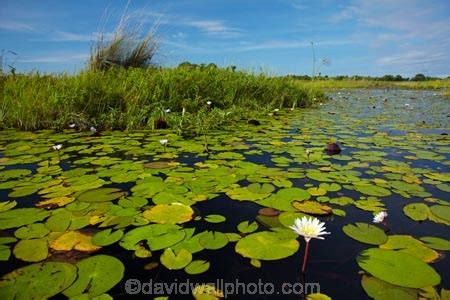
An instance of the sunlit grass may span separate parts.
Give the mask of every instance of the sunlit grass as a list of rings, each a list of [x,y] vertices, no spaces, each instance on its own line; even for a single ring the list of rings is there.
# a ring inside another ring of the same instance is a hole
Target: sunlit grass
[[[62,129],[72,122],[86,128],[92,125],[107,129],[126,129],[153,128],[155,120],[163,118],[173,127],[179,126],[181,113],[184,107],[187,113],[182,127],[204,123],[195,120],[206,107],[208,101],[212,101],[212,107],[217,115],[213,125],[221,123],[220,118],[228,122],[277,108],[290,107],[306,107],[323,100],[324,94],[316,87],[305,87],[287,78],[276,78],[261,74],[252,74],[213,67],[180,67],[171,69],[151,68],[114,68],[103,71],[86,70],[74,75],[49,75],[33,74],[4,77],[4,91],[0,106],[1,126],[29,130],[51,128]],[[172,111],[169,115],[163,111],[168,108]]]

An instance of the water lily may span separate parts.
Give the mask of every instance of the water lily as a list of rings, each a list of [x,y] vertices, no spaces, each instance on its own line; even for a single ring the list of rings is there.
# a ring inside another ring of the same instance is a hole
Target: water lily
[[[319,219],[315,218],[302,217],[301,219],[299,218],[295,219],[294,225],[290,226],[291,229],[298,234],[304,237],[306,244],[305,252],[302,269],[302,273],[306,273],[305,272],[309,251],[309,243],[312,238],[320,239],[324,239],[323,235],[331,233],[325,231],[325,223],[319,221]]]
[[[373,219],[373,222],[376,223],[384,223],[384,219],[388,216],[387,212],[383,211],[376,213]]]
[[[58,151],[62,148],[62,144],[58,144],[51,147],[56,151]]]
[[[213,103],[210,101],[208,101],[205,103],[209,106]]]
[[[166,145],[168,144],[168,140],[166,139],[162,139],[159,141],[160,143],[164,148],[164,153],[166,150]]]
[[[71,123],[67,126],[69,126],[69,128],[73,129],[74,127],[75,129],[76,125],[75,123]]]
[[[169,108],[167,109],[165,109],[165,113],[170,113],[171,111]]]
[[[95,127],[91,126],[90,129],[90,131],[92,134],[96,134],[97,133],[97,129]]]
[[[277,111],[278,113],[280,109],[276,108],[277,109],[274,109],[275,114]]]

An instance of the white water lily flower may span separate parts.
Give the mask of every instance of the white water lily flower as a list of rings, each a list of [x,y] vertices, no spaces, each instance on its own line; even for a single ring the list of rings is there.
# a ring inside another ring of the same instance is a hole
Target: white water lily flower
[[[97,133],[97,129],[95,127],[91,126],[90,128],[90,132],[93,134]]]
[[[56,151],[58,151],[62,148],[62,144],[58,144],[51,147]]]
[[[330,232],[325,232],[325,223],[316,218],[312,218],[302,217],[301,219],[299,218],[295,219],[294,225],[290,226],[291,229],[298,234],[304,237],[306,242],[310,242],[311,238],[321,239],[325,239],[320,235],[330,234]]]
[[[213,103],[210,101],[208,101],[205,103],[209,106]]]
[[[168,141],[167,139],[162,139],[158,142],[160,142],[160,144],[164,146],[165,145],[169,142]]]
[[[169,109],[165,109],[165,113],[170,113],[172,111]]]
[[[75,128],[76,126],[76,124],[75,123],[71,123],[70,125],[69,123],[69,128]]]
[[[379,212],[374,216],[373,221],[375,223],[382,223],[387,216],[388,216],[387,212],[383,211],[381,212]]]
[[[275,111],[273,112],[279,112],[279,109],[277,108],[273,110]]]

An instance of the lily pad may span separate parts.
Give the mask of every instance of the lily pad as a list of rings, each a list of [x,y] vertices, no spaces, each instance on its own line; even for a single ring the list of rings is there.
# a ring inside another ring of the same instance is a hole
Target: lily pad
[[[76,281],[67,289],[62,293],[68,297],[73,297],[85,293],[87,293],[91,298],[102,294],[113,288],[116,284],[120,282],[124,275],[124,266],[121,261],[114,257],[105,255],[95,255],[82,260],[76,264],[78,271],[78,276]]]
[[[151,222],[162,224],[178,224],[187,222],[191,220],[194,212],[191,207],[180,203],[173,203],[169,204],[159,204],[144,212],[143,214],[144,218],[145,218]]]
[[[423,237],[419,239],[424,242],[425,242],[426,246],[433,249],[438,250],[442,250],[446,251],[450,250],[450,241],[448,240],[443,239],[435,237]]]
[[[228,243],[228,239],[226,235],[224,233],[216,231],[209,231],[207,232],[206,232],[200,236],[199,241],[202,246],[207,249],[216,250],[224,247]]]
[[[74,281],[77,275],[77,268],[71,264],[60,262],[46,262],[42,263],[38,263],[26,266],[15,270],[2,277],[0,283],[0,299],[46,299],[55,296],[71,285]]]
[[[88,190],[80,194],[77,198],[78,201],[85,202],[102,202],[111,201],[121,197],[125,194],[124,192],[117,188],[95,188],[97,189]]]
[[[358,222],[354,224],[356,225],[350,224],[345,225],[342,229],[346,235],[354,239],[363,243],[375,245],[380,245],[385,243],[388,239],[387,235],[383,230],[376,226],[370,224]]]
[[[265,231],[263,232],[253,233],[239,240],[235,247],[235,251],[244,257],[261,260],[276,260],[288,257],[297,252],[299,248],[299,242],[295,239],[282,239],[278,234],[271,232]]]
[[[292,206],[298,210],[304,213],[314,214],[319,215],[324,215],[329,214],[332,212],[332,208],[330,206],[322,204],[318,202],[314,201],[309,201],[297,202],[297,201],[292,203]]]
[[[86,252],[91,252],[99,250],[101,247],[97,246],[92,243],[92,236],[78,231],[68,231],[56,239],[51,242],[50,247],[55,250],[64,251],[69,251],[73,249],[76,250]]]
[[[431,206],[430,209],[433,214],[439,218],[444,220],[450,222],[450,206],[440,205],[433,205],[435,206]]]
[[[418,258],[407,254],[391,250],[372,248],[361,252],[357,258],[358,265],[364,270],[376,277],[389,283],[395,285],[412,288],[421,288],[429,286],[434,286],[440,283],[441,279],[438,273],[430,266]]]
[[[389,300],[393,299],[410,300],[415,300],[419,298],[419,294],[417,289],[413,289],[394,285],[388,283],[384,281],[371,276],[364,275],[362,278],[361,283],[364,290],[370,297],[376,300]]]
[[[185,272],[191,275],[193,275],[200,274],[205,272],[209,269],[210,265],[210,263],[204,260],[195,260],[190,263],[184,268]]]
[[[123,230],[117,230],[113,232],[112,233],[112,229],[107,229],[96,233],[92,238],[92,244],[98,246],[107,246],[117,242],[122,238],[124,234]]]
[[[227,220],[226,219],[224,216],[220,215],[208,215],[204,217],[204,220],[210,223],[221,223]]]
[[[256,222],[249,223],[249,221],[244,221],[239,224],[238,224],[237,228],[240,232],[245,234],[254,232],[255,231],[258,229],[258,223]]]
[[[36,262],[41,261],[47,258],[48,254],[48,247],[46,239],[31,239],[27,240],[22,240],[17,243],[14,248],[13,251],[15,257],[24,261],[31,262]]]
[[[403,208],[403,212],[410,218],[416,221],[423,221],[427,219],[429,215],[430,211],[429,207],[426,204],[422,203],[410,203]]]
[[[175,270],[182,269],[188,265],[192,260],[192,254],[185,249],[182,249],[176,253],[171,249],[167,248],[162,255],[161,254],[160,260],[163,265],[170,270]]]
[[[8,210],[0,213],[0,229],[6,229],[18,227],[25,225],[31,224],[43,220],[49,216],[50,212],[43,210],[35,208],[16,208],[18,209]]]
[[[422,242],[416,239],[411,236],[405,235],[390,235],[386,243],[378,247],[384,249],[397,250],[397,252],[402,252],[410,255],[415,256],[426,262],[431,262],[437,259],[439,255],[436,251],[429,248]]]

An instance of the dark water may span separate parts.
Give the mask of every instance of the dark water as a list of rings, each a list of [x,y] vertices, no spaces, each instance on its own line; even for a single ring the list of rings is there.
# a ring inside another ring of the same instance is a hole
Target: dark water
[[[320,285],[320,292],[326,294],[334,299],[369,299],[361,287],[361,271],[355,259],[359,252],[372,246],[352,240],[342,232],[342,227],[353,222],[372,223],[371,214],[350,205],[344,207],[346,217],[333,216],[322,218],[331,234],[324,240],[312,240],[306,278],[301,278],[301,267],[304,251],[304,243],[302,239],[300,250],[293,256],[278,261],[262,261],[262,268],[256,268],[234,251],[235,242],[219,250],[205,250],[195,254],[195,260],[203,259],[212,263],[208,272],[190,277],[183,271],[170,271],[161,266],[149,271],[144,270],[144,266],[151,262],[158,262],[161,251],[153,252],[153,257],[144,259],[134,258],[132,252],[123,250],[118,244],[102,248],[97,254],[108,254],[118,258],[126,265],[125,278],[108,293],[118,299],[138,298],[149,299],[156,297],[157,290],[149,294],[127,295],[125,288],[126,280],[137,279],[142,282],[163,283],[218,283],[230,299],[302,299],[301,295],[288,292],[299,282]],[[358,151],[358,138],[371,137],[379,133],[402,137],[415,132],[433,141],[443,138],[444,147],[450,147],[445,135],[449,133],[449,102],[433,92],[426,91],[368,90],[334,92],[331,96],[331,100],[318,108],[305,110],[289,124],[281,141],[286,142],[295,141],[296,135],[305,130],[313,135],[335,136],[344,146],[343,154],[351,155],[352,151]],[[223,193],[219,197],[192,205],[199,215],[219,214],[228,218],[225,223],[213,224],[203,221],[193,221],[183,224],[186,228],[195,227],[197,233],[206,230],[226,232],[236,232],[236,227],[241,221],[254,221],[261,206],[253,202],[234,201]],[[416,237],[434,236],[450,240],[449,226],[428,221],[420,223],[409,219],[401,210],[407,203],[423,202],[422,198],[414,197],[407,199],[394,193],[390,196],[381,198],[388,212],[389,234],[404,234]],[[448,149],[438,153],[445,156],[445,161],[418,160],[408,161],[410,167],[425,168],[438,172],[450,172]],[[443,277],[440,287],[450,288],[450,261],[445,252],[439,261],[432,263],[433,268]],[[387,153],[385,159],[405,161],[404,156],[408,154],[408,139],[403,146],[374,146],[377,150]],[[277,167],[271,160],[272,154],[264,151],[262,155],[246,155],[246,160],[272,167]],[[12,255],[9,261],[0,263],[1,274],[5,274],[17,268],[28,264],[15,259]],[[179,161],[188,167],[199,161],[205,161],[207,157],[188,154],[179,156]],[[433,197],[449,201],[450,195],[426,183],[426,191],[431,193]],[[35,194],[18,200],[20,207],[32,207],[40,197]],[[361,194],[344,188],[338,194],[358,199]],[[295,186],[302,187],[307,183],[319,183],[309,179],[291,179]],[[35,172],[36,164],[12,165],[5,168],[28,168]],[[109,185],[131,190],[134,183]],[[63,169],[76,168],[71,159],[64,162]],[[171,295],[169,299],[192,299],[189,295]],[[5,201],[10,190],[0,190],[0,199]],[[331,163],[346,165],[346,161],[330,158]],[[309,167],[303,163],[292,163],[289,167]],[[11,235],[12,230],[0,232],[0,236]],[[361,178],[373,178],[370,174],[363,173]],[[291,157],[287,151],[280,156]],[[229,287],[225,284],[234,284],[234,291]],[[295,292],[302,292],[297,284]],[[237,281],[248,285],[236,285]],[[307,293],[319,291],[315,290],[306,290]],[[338,193],[327,193],[331,197]],[[307,141],[304,147],[310,147]]]

